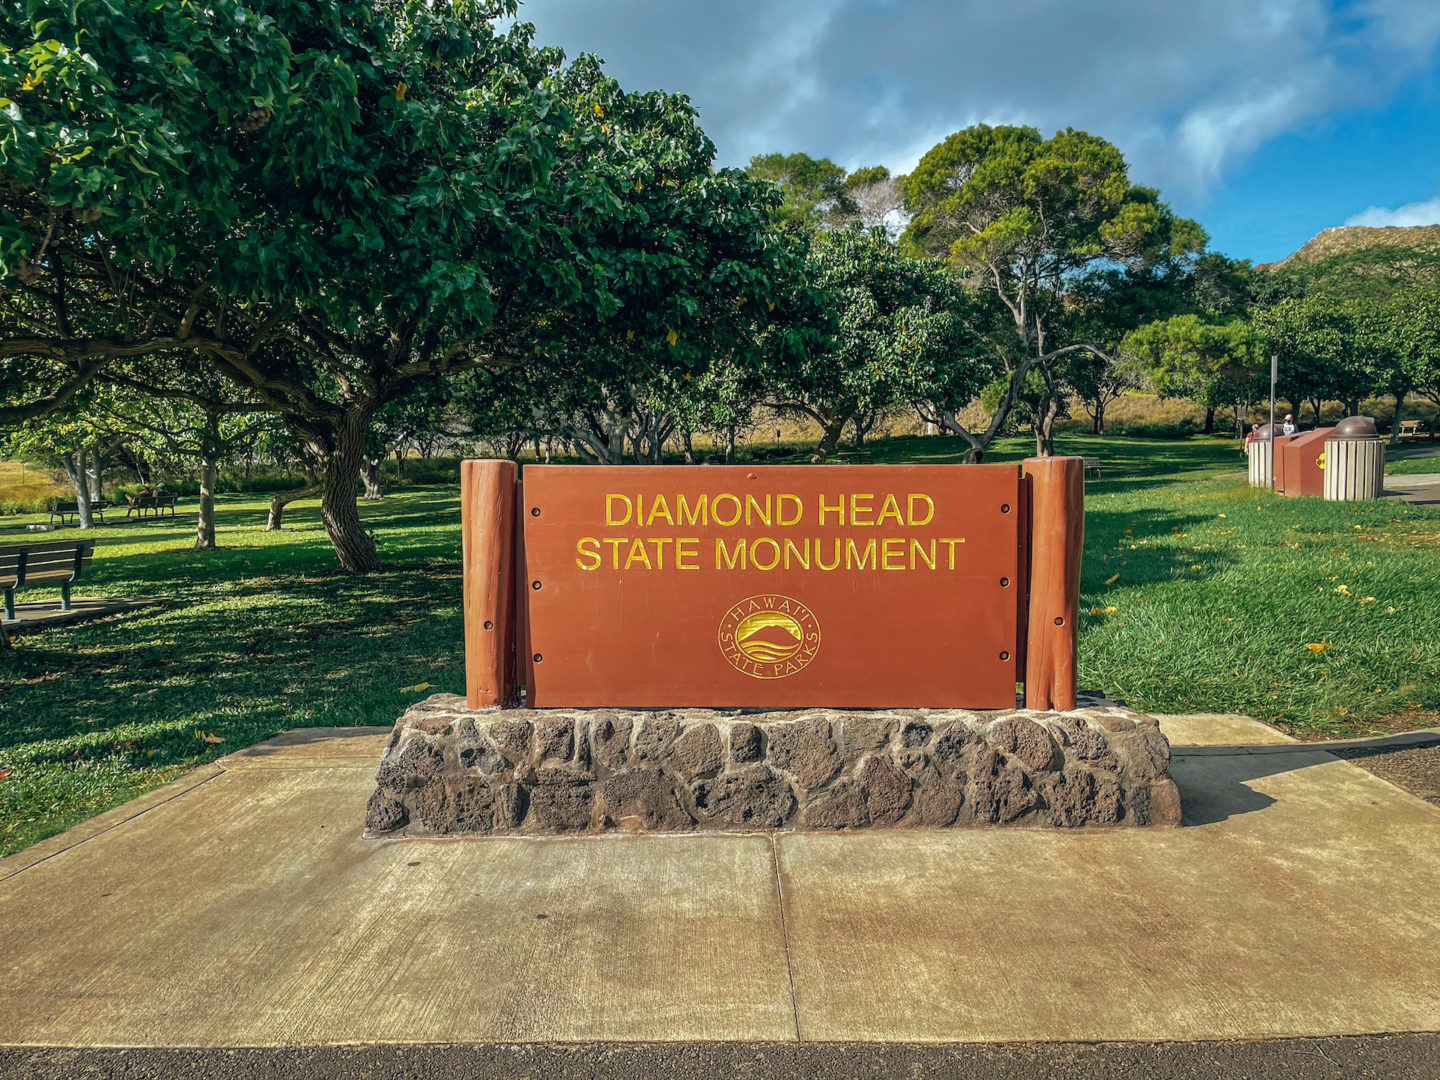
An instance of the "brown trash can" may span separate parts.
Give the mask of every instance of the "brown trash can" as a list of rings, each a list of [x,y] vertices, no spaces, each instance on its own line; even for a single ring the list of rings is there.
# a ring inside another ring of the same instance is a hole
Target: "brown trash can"
[[[1283,447],[1280,439],[1276,439],[1276,492],[1289,496],[1304,495],[1319,496],[1323,495],[1323,446],[1332,433],[1333,428],[1319,428],[1284,438]]]
[[[1328,501],[1355,501],[1379,498],[1383,491],[1385,455],[1385,443],[1380,439],[1373,417],[1356,416],[1340,420],[1325,442],[1323,496]]]
[[[1273,441],[1270,436],[1271,424],[1260,425],[1256,438],[1248,444],[1247,449],[1249,485],[1254,487],[1271,489],[1284,493],[1284,460],[1283,447],[1299,436],[1281,434],[1277,424]],[[1271,457],[1273,447],[1274,465],[1272,470]]]

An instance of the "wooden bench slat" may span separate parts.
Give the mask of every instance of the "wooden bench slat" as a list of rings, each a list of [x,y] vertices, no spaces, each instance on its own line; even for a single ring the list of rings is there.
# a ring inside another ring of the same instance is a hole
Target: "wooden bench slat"
[[[44,581],[78,580],[78,577],[72,577],[74,570],[73,566],[66,568],[52,568],[41,571],[33,571],[27,568],[25,582],[26,586]],[[14,574],[7,577],[0,574],[0,587],[15,588]]]
[[[48,556],[39,558],[27,559],[25,564],[27,576],[32,576],[39,573],[73,569],[76,559],[73,551],[67,556]],[[12,572],[19,566],[19,559],[9,560],[8,564],[0,563],[0,572],[7,568]],[[87,555],[81,555],[81,561],[82,567],[89,564],[91,557]]]
[[[14,592],[36,584],[59,584],[62,596],[62,610],[70,607],[70,585],[81,578],[92,563],[95,541],[87,540],[48,541],[0,546],[0,588],[4,594],[5,618],[14,618]],[[24,564],[23,580],[21,572],[22,559]]]
[[[22,551],[28,552],[32,556],[52,552],[67,551],[73,553],[78,546],[83,546],[88,554],[93,553],[95,541],[90,539],[71,539],[58,541],[54,540],[0,545],[0,557],[17,556]]]

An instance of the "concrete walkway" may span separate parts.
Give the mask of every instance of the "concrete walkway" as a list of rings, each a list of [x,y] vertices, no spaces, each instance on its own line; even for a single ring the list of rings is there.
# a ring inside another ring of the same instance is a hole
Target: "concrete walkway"
[[[878,1042],[1231,1039],[1440,1030],[1440,810],[1360,769],[1241,717],[1164,717],[1176,754],[1188,825],[1178,830],[884,832],[826,835],[366,841],[358,833],[384,733],[376,729],[300,731],[246,750],[0,863],[0,1045],[157,1047],[636,1041]]]
[[[1384,494],[1415,504],[1431,506],[1440,505],[1440,473],[1434,474],[1409,474],[1387,475],[1384,481]]]

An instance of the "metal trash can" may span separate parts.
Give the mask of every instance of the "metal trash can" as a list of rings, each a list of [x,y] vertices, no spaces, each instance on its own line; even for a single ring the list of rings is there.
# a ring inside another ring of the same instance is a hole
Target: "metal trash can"
[[[1270,489],[1272,475],[1271,464],[1272,444],[1270,438],[1270,425],[1261,425],[1256,437],[1248,442],[1246,449],[1248,461],[1248,477],[1250,486]]]
[[[1385,445],[1380,438],[1373,418],[1366,416],[1353,416],[1340,421],[1325,441],[1323,495],[1327,501],[1354,501],[1378,498],[1382,495],[1384,479]]]

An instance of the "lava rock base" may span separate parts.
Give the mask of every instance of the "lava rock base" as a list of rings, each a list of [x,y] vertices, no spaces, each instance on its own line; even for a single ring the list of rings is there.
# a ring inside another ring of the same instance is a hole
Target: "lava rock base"
[[[1169,745],[1154,718],[1112,706],[1067,712],[934,710],[744,712],[737,710],[468,710],[462,697],[441,694],[414,705],[398,720],[382,759],[365,821],[369,836],[550,835],[607,831],[664,832],[979,826],[1087,827],[1174,826],[1180,823],[1179,792],[1168,774]]]

